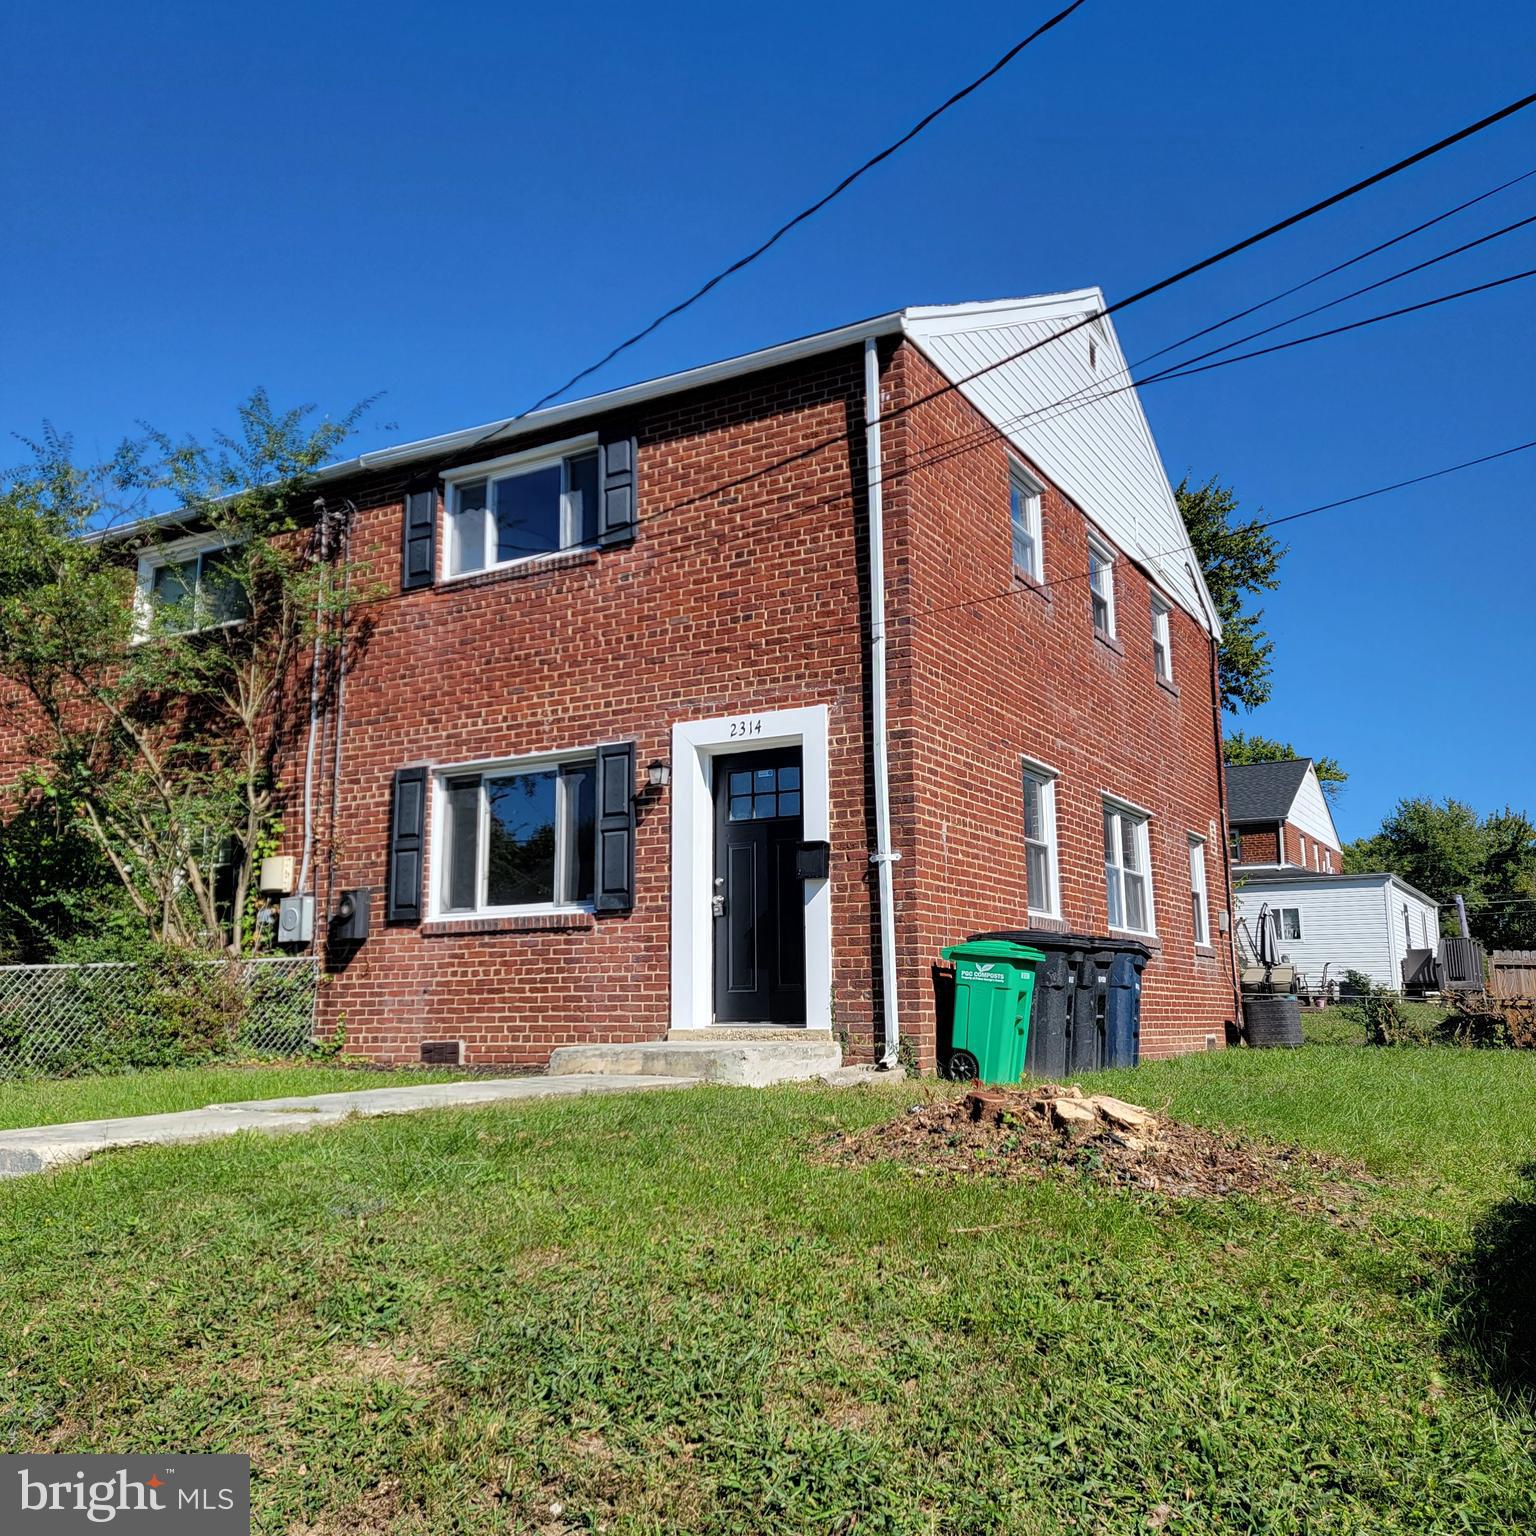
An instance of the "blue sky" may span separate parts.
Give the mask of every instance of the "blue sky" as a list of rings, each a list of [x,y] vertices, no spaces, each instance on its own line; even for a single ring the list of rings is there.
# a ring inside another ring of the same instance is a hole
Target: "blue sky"
[[[359,437],[361,449],[514,413],[697,284],[994,59],[1052,7],[985,4],[702,5],[157,4],[154,8],[62,0],[1,16],[0,432],[31,434],[49,419],[87,454],[105,453],[142,418],[175,432],[210,430],[253,385],[336,411],[382,392]],[[1233,6],[1229,0],[1090,0],[1072,19],[763,261],[592,381],[602,388],[899,306],[1101,285],[1113,300],[1532,89],[1536,9],[1522,0]],[[1400,795],[1427,793],[1534,810],[1536,452],[1290,528],[1283,586],[1265,605],[1277,648],[1275,701],[1239,724],[1339,758],[1352,775],[1339,817],[1345,838],[1369,832]],[[1536,280],[1364,332],[1145,392],[1170,476],[1217,474],[1274,516],[1536,437]],[[1123,315],[1120,334],[1132,359],[1536,165],[1536,108],[1348,205]],[[1535,225],[1334,313],[1349,318],[1536,266]],[[1536,211],[1536,177],[1316,291],[1314,302]]]

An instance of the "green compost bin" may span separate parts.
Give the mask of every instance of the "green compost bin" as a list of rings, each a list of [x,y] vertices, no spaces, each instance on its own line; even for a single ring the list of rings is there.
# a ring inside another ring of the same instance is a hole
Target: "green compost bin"
[[[1036,968],[1048,958],[1042,951],[1009,940],[979,938],[943,948],[940,955],[955,966],[954,1001],[950,1051],[944,1071],[952,1080],[1015,1083],[1023,1077]]]

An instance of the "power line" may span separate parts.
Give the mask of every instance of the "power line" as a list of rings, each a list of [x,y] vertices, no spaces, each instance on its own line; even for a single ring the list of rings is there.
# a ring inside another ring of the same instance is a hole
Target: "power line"
[[[546,393],[524,411],[488,430],[489,437],[546,405],[656,331],[661,326],[699,301],[721,283],[762,257],[787,234],[819,212],[871,170],[889,158],[922,133],[932,123],[992,79],[1029,46],[1071,16],[1086,0],[1074,0],[1005,52],[993,65],[944,101],[889,145],[877,152],[836,184],[831,190],[783,223],[762,243],[715,274],[685,298],[662,312],[640,329],[616,345],[595,362],[578,371],[558,387]]]
[[[1416,304],[1369,316],[1349,323],[1196,366],[1198,357],[1136,381],[1131,381],[1069,404],[1070,398],[997,422],[987,421],[970,432],[934,446],[926,455],[898,472],[904,474],[942,463],[991,443],[994,433],[1004,433],[1039,417],[1051,422],[1071,412],[1101,403],[1126,392],[1173,380],[1192,376],[1398,318],[1535,276],[1536,269],[1529,269],[1486,283],[1440,295]],[[1536,222],[1535,215],[1521,224]]]
[[[1403,480],[1275,518],[1240,525],[1242,530],[1261,530],[1299,520],[1411,486],[1447,476],[1454,473],[1536,448],[1536,438],[1514,446]],[[1015,583],[1008,588],[972,596],[942,605],[936,605],[910,617],[924,619],[960,608],[992,602],[1089,580],[1092,572],[1084,570],[1064,576],[1038,582]],[[1185,544],[1141,557],[1146,560],[1190,553],[1189,546]]]
[[[1353,266],[1442,222],[1536,175],[1535,167],[1424,221],[1257,303],[1145,355],[1129,366],[1127,370],[1140,367],[1169,352],[1221,329]]]
[[[1120,312],[1293,227],[1470,138],[1536,103],[1535,91],[1336,192],[1108,306],[1100,313],[1105,316]],[[491,426],[475,440],[476,445],[500,434],[653,332],[668,319],[691,305],[724,279],[763,253],[790,229],[811,216],[866,171],[909,141],[938,115],[985,82],[1031,42],[1067,18],[1084,0],[1076,0],[1012,49],[989,70],[840,183],[838,187],[783,226],[759,248],[722,271],[685,300],[664,313],[523,412]],[[884,423],[1088,325],[1097,316],[1085,316],[1057,332],[876,418]],[[841,440],[839,436],[828,440],[825,447]]]
[[[1085,384],[1051,405],[1040,407],[1010,419],[1007,426],[1018,426],[1043,415],[1051,421],[1078,408],[1112,396],[1100,388],[1119,378],[1130,380],[1133,371],[1158,358],[1224,327],[1360,261],[1536,173],[1534,169],[1413,228],[1276,295],[1170,343],[1101,379]],[[1254,339],[1341,304],[1536,222],[1535,214],[1321,304],[1172,365],[1140,381],[1145,382]]]
[[[1375,173],[1215,253],[1108,306],[1097,315],[1086,315],[1053,334],[985,365],[975,371],[899,407],[879,418],[882,423],[950,392],[1090,324],[1094,319],[1115,314],[1246,250],[1398,174],[1535,104],[1535,91]]]

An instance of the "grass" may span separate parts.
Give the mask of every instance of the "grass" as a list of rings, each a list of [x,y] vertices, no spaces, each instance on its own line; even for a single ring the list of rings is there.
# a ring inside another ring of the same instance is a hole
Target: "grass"
[[[1533,1224],[1520,1169],[1531,1158],[1536,1056],[1312,1046],[1297,1052],[1211,1054],[1102,1077],[1099,1085],[1179,1114],[1362,1158],[1380,1179],[1358,1232],[1264,1204],[1168,1202],[1062,1182],[922,1179],[899,1167],[831,1167],[811,1155],[824,1136],[894,1114],[936,1088],[695,1090],[370,1120],[302,1137],[127,1152],[60,1175],[0,1182],[1,1449],[229,1450],[251,1454],[259,1532],[801,1533],[1457,1533],[1529,1529],[1536,1520],[1536,1406],[1509,1346],[1503,1309],[1528,1296]]]
[[[1303,1035],[1308,1043],[1338,1045],[1363,1045],[1367,1043],[1364,1024],[1348,1005],[1337,1005],[1317,1010],[1306,1009],[1302,1011]],[[1444,1003],[1428,1001],[1400,1001],[1398,1006],[1406,1022],[1415,1023],[1426,1029],[1432,1029],[1447,1017],[1450,1010]]]
[[[243,1064],[227,1064],[55,1080],[0,1081],[0,1130],[188,1110],[218,1103],[384,1087],[404,1081],[424,1083],[454,1080],[467,1075],[455,1069],[408,1068],[392,1072],[338,1062],[299,1062],[284,1060]]]

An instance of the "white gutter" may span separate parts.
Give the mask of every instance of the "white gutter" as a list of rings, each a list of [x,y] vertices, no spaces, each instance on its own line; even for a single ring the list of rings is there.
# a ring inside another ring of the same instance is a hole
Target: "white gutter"
[[[877,866],[881,961],[883,1048],[878,1064],[885,1070],[897,1066],[899,1041],[895,905],[893,864],[902,856],[892,847],[890,810],[886,680],[886,601],[883,547],[883,504],[878,345],[877,335],[867,335],[864,344],[866,471],[870,556],[869,571],[871,703],[871,733],[877,845],[869,860]]]

